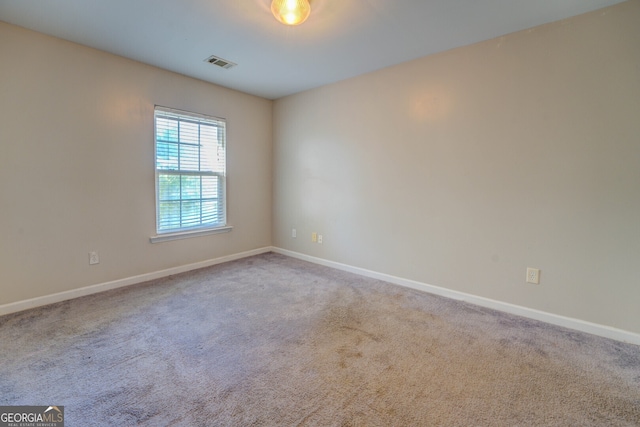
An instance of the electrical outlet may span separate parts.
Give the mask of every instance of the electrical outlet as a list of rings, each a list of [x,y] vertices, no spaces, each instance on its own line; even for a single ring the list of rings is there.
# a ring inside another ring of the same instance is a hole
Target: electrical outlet
[[[317,243],[317,232],[312,232],[311,237],[311,241],[315,243],[316,241]]]
[[[89,264],[92,265],[99,264],[99,256],[97,252],[98,251],[93,251],[89,252]]]
[[[323,243],[323,236],[320,234],[319,233],[317,240],[318,243],[321,244]]]
[[[535,284],[539,284],[540,274],[540,270],[535,268],[527,268],[526,275],[526,282],[528,283]]]
[[[297,236],[297,231],[294,227],[292,230],[291,236],[292,238],[296,238]]]

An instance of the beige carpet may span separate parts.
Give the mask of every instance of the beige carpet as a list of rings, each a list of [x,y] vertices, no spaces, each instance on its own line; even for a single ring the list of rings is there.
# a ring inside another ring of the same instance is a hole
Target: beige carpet
[[[640,426],[640,347],[559,328],[272,254],[267,254],[0,318],[0,405],[64,405],[67,426],[467,426]]]

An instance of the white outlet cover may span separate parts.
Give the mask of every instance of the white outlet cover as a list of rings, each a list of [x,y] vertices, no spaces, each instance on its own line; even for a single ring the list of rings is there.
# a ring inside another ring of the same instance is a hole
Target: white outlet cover
[[[527,268],[526,277],[526,282],[528,283],[535,284],[539,284],[540,270],[535,268]]]

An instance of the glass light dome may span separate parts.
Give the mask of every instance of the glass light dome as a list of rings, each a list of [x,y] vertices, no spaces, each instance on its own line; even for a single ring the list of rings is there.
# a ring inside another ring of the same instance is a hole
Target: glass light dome
[[[273,0],[271,6],[271,10],[274,16],[282,23],[288,25],[298,25],[304,22],[308,17],[310,13],[310,5],[308,0]]]

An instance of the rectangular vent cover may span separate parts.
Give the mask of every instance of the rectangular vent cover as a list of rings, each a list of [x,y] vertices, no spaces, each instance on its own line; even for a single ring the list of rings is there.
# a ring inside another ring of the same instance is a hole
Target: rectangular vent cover
[[[237,65],[237,64],[227,60],[220,58],[216,56],[212,55],[212,56],[208,57],[205,61],[222,68],[227,69],[231,68]]]

